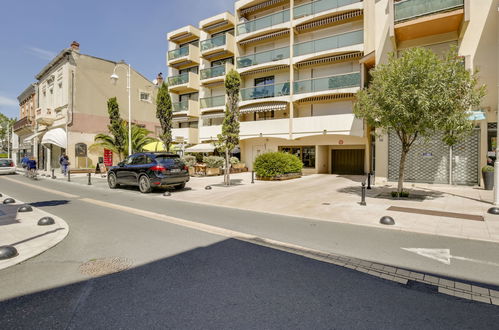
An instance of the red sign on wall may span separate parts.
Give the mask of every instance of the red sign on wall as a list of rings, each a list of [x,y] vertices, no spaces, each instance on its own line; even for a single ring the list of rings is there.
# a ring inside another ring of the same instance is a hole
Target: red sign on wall
[[[111,150],[105,149],[104,150],[104,163],[106,167],[108,166],[112,166],[113,160],[112,154],[113,156],[113,154]]]

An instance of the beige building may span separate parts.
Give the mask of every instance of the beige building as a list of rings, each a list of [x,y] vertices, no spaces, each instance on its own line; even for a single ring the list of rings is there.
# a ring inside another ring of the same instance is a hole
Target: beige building
[[[33,83],[28,86],[18,97],[19,105],[19,119],[13,126],[14,137],[16,141],[13,144],[13,157],[18,165],[24,155],[33,156],[33,144],[29,141],[25,143],[24,139],[28,137],[34,133],[35,125],[35,113],[37,106],[37,84]]]
[[[213,141],[220,132],[225,104],[223,78],[228,69],[235,67],[242,76],[240,142],[241,158],[250,168],[256,156],[262,152],[282,150],[294,153],[301,158],[308,173],[359,174],[374,170],[378,182],[395,179],[398,147],[393,136],[377,135],[352,113],[355,93],[369,82],[369,69],[386,62],[390,53],[417,46],[429,47],[438,53],[445,53],[451,45],[456,45],[469,70],[480,70],[481,81],[488,86],[488,93],[480,109],[471,109],[485,113],[486,121],[476,117],[477,130],[469,140],[452,148],[441,145],[437,136],[430,144],[419,143],[409,160],[408,181],[471,184],[479,183],[479,170],[487,161],[487,151],[495,147],[495,122],[497,107],[498,48],[497,1],[442,0],[436,1],[414,0],[397,1],[389,0],[266,0],[240,0],[235,3],[235,16],[227,12],[202,21],[196,27],[191,25],[168,33],[169,48],[168,57],[170,91],[177,104],[177,135],[191,144]]]
[[[127,64],[115,62],[80,53],[79,44],[74,41],[70,47],[62,51],[35,76],[38,81],[38,106],[34,115],[36,126],[34,134],[22,141],[34,144],[34,152],[38,159],[39,167],[48,170],[59,167],[59,158],[62,152],[66,152],[69,157],[71,168],[81,168],[95,166],[104,151],[91,152],[87,149],[94,141],[95,134],[108,132],[107,126],[109,122],[107,110],[107,100],[112,97],[117,97],[122,118],[128,121]],[[156,86],[135,70],[131,69],[131,91],[132,122],[141,125],[154,132],[158,125],[155,115],[155,101]],[[114,72],[120,76],[114,84],[111,80],[110,75]],[[116,164],[116,155],[113,160]]]

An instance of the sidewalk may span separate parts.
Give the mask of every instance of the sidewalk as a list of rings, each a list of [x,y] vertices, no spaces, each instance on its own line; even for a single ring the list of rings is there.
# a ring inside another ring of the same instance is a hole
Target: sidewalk
[[[478,187],[406,183],[404,188],[410,192],[410,199],[393,199],[389,193],[396,190],[396,182],[380,186],[373,186],[372,190],[367,190],[366,206],[359,205],[361,197],[361,183],[365,178],[361,176],[343,176],[323,174],[308,175],[301,178],[287,181],[256,181],[251,184],[251,172],[231,174],[232,186],[226,187],[223,183],[223,176],[203,177],[192,177],[183,191],[170,190],[172,196],[164,197],[176,200],[219,206],[329,221],[435,235],[499,242],[499,217],[486,213],[491,206],[492,191],[485,191]],[[482,216],[484,221],[477,221],[460,218],[446,214],[436,216],[416,213],[387,210],[391,207],[398,207],[416,209],[416,212],[432,211],[457,213],[467,216]],[[92,186],[108,190],[106,178],[92,174]],[[87,185],[88,179],[86,174],[71,175],[71,183]],[[393,217],[396,223],[392,226],[383,225],[379,223],[380,218],[386,215]],[[59,173],[56,180],[68,180]],[[204,188],[209,185],[212,189],[208,190]]]
[[[69,234],[69,228],[66,222],[60,218],[46,212],[40,208],[51,203],[49,202],[31,203],[33,211],[29,212],[15,212],[19,207],[26,204],[16,199],[16,203],[7,205],[1,204],[0,208],[5,212],[0,212],[0,246],[10,245],[17,248],[18,256],[8,259],[0,260],[0,270],[17,264],[40,254],[54,246],[64,239]],[[55,223],[51,225],[40,226],[37,221],[44,217],[50,217],[54,219]],[[3,195],[0,199],[0,203],[10,196]]]

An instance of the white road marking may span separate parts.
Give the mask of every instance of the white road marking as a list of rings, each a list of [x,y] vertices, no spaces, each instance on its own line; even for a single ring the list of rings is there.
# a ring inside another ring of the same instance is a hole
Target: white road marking
[[[495,266],[499,266],[499,263],[497,263],[481,260],[451,255],[450,249],[443,249],[421,248],[401,248],[404,250],[438,261],[447,265],[450,265],[452,259],[471,262],[478,263]]]
[[[80,196],[72,194],[63,192],[60,191],[42,187],[32,184],[23,182],[10,178],[3,176],[2,175],[1,179],[7,180],[15,183],[18,184],[24,185],[29,187],[41,190],[47,192],[60,195],[65,197],[72,198],[77,198]]]

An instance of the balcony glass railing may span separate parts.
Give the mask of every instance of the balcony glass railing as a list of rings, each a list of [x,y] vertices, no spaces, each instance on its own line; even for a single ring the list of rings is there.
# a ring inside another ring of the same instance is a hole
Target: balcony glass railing
[[[225,105],[225,95],[220,95],[218,96],[214,96],[200,99],[200,106],[203,110],[205,108],[220,107]]]
[[[274,50],[257,53],[250,55],[237,58],[237,67],[242,68],[256,65],[271,62],[289,58],[290,54],[289,46],[284,48],[274,49]]]
[[[317,92],[352,87],[360,87],[360,73],[358,72],[351,73],[338,75],[327,77],[308,80],[298,81],[294,83],[294,93],[297,94]]]
[[[210,67],[212,68],[203,69],[200,71],[200,75],[202,80],[205,79],[210,79],[215,77],[224,76],[226,73],[226,66],[224,65],[219,65],[221,66]]]
[[[201,49],[201,51],[205,51],[210,49],[222,46],[226,44],[226,36],[227,35],[223,34],[210,39],[205,40],[200,43]]]
[[[189,74],[187,73],[185,73],[180,75],[169,77],[168,80],[170,86],[174,86],[184,84],[189,82]]]
[[[464,6],[464,0],[435,0],[431,1],[425,0],[404,0],[406,1],[401,1],[394,4],[395,14],[395,22],[417,17],[431,14],[442,11],[449,10],[455,8]]]
[[[294,7],[294,15],[293,15],[295,19],[315,14],[332,9],[338,8],[347,5],[359,2],[363,0],[319,0],[311,2],[305,4]]]
[[[185,101],[174,103],[172,103],[172,110],[175,114],[175,112],[187,111],[188,109],[188,100],[185,100]]]
[[[262,17],[243,23],[239,24],[237,27],[237,34],[241,35],[259,30],[289,21],[290,19],[290,10],[288,9],[273,14]]]
[[[285,83],[270,85],[255,86],[255,87],[241,89],[240,94],[241,92],[241,98],[243,101],[257,99],[274,97],[283,96],[289,95],[290,91],[290,86],[289,82]]]
[[[344,47],[363,43],[363,30],[358,30],[320,39],[299,43],[294,45],[294,56],[298,56],[320,52]]]
[[[189,48],[188,46],[184,46],[184,47],[179,48],[168,52],[168,59],[171,60],[179,58],[185,56],[189,55]]]

